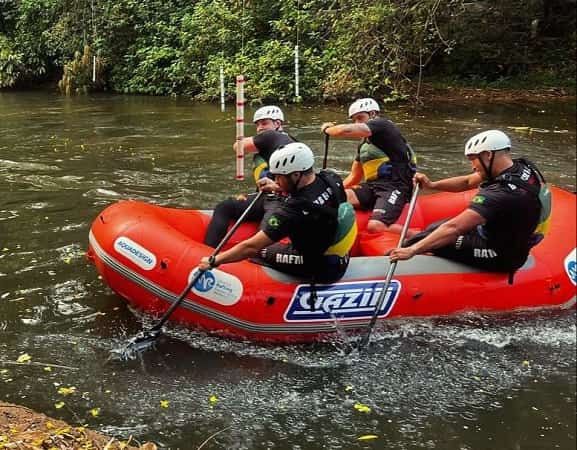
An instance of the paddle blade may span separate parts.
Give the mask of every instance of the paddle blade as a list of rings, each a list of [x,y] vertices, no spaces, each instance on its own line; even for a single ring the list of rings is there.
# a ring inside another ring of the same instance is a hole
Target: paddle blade
[[[124,361],[132,360],[147,350],[153,347],[161,333],[161,330],[157,329],[153,329],[141,332],[128,341],[126,346],[113,352],[117,354],[118,358]]]

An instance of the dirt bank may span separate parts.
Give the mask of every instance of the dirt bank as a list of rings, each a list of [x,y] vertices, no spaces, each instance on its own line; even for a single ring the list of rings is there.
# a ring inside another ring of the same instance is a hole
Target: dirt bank
[[[25,407],[2,402],[0,402],[0,449],[37,450],[52,449],[65,450],[88,449],[94,450],[98,449],[115,450],[125,449],[156,450],[156,445],[149,443],[140,445],[132,439],[121,441],[95,432],[82,427],[74,427],[64,422],[33,411]]]
[[[576,99],[575,94],[569,90],[564,88],[552,88],[531,90],[529,89],[500,89],[485,87],[476,87],[448,86],[440,87],[429,84],[423,83],[418,92],[418,98],[423,102],[446,102],[483,101],[499,103],[523,103],[535,101],[544,101],[567,100]],[[411,96],[414,100],[417,96],[417,87],[414,83],[411,87]]]

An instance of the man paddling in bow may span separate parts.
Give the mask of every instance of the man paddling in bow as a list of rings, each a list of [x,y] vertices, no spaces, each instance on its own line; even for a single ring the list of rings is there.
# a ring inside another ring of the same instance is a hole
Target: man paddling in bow
[[[256,127],[256,136],[244,138],[244,151],[249,152],[254,152],[253,163],[253,176],[256,183],[269,178],[268,164],[271,154],[280,147],[296,140],[283,130],[283,124],[285,120],[284,114],[279,107],[270,105],[259,108],[254,114],[253,121]],[[251,193],[222,201],[215,207],[211,221],[207,228],[204,243],[215,248],[226,234],[230,222],[237,220],[255,197],[257,193]],[[250,221],[260,221],[278,205],[278,199],[274,193],[270,193],[261,197],[244,219]],[[236,153],[238,143],[236,141],[233,148]]]
[[[332,137],[353,138],[361,138],[351,170],[351,174],[344,181],[348,201],[356,208],[373,211],[367,226],[368,233],[377,233],[388,231],[400,233],[402,226],[395,223],[401,214],[404,206],[410,199],[413,187],[412,180],[416,170],[416,159],[411,148],[396,125],[391,120],[379,116],[380,108],[377,102],[371,98],[365,98],[356,101],[350,105],[348,113],[353,123],[336,125],[332,123],[324,123],[321,128],[324,133]],[[416,231],[408,230],[408,237]]]
[[[551,206],[550,194],[543,177],[534,164],[525,159],[512,159],[510,152],[511,142],[506,134],[498,130],[491,130],[472,136],[465,146],[465,154],[471,163],[473,174],[445,179],[433,182],[425,174],[417,173],[413,179],[424,187],[449,192],[459,192],[481,186],[467,209],[452,219],[431,225],[424,231],[407,240],[402,248],[395,248],[390,253],[391,261],[406,260],[417,254],[431,252],[435,255],[462,262],[489,271],[508,272],[512,284],[513,274],[526,262],[531,247],[542,240],[547,229]]]
[[[356,224],[354,211],[351,205],[346,202],[346,197],[340,177],[332,171],[313,172],[314,156],[309,147],[301,143],[291,143],[274,152],[270,159],[269,170],[274,179],[261,181],[262,188],[278,190],[287,194],[261,225],[260,230],[250,238],[223,252],[212,258],[203,257],[198,267],[202,270],[208,270],[219,265],[252,258],[254,262],[271,267],[283,272],[317,282],[332,282],[342,277],[349,263],[349,254],[356,237]],[[289,244],[278,242],[287,237],[291,239]]]

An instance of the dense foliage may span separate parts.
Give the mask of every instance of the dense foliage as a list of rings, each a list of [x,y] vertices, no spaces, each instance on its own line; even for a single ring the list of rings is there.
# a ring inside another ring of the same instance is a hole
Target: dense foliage
[[[249,95],[252,100],[277,99],[283,101],[294,101],[294,47],[298,42],[300,50],[300,93],[306,99],[346,98],[361,95],[377,95],[388,100],[404,97],[424,78],[433,76],[490,81],[539,73],[540,77],[575,80],[575,0],[482,0],[118,0],[0,0],[0,87],[28,86],[61,80],[60,85],[65,92],[83,92],[90,89],[108,89],[116,92],[161,95],[184,95],[206,100],[219,97],[219,68],[224,67],[228,92],[233,94],[235,74],[243,73],[249,82]]]

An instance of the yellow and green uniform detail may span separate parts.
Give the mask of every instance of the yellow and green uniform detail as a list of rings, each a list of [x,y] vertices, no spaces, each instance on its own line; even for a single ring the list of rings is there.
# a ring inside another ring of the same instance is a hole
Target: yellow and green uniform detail
[[[534,246],[541,241],[545,236],[549,230],[550,226],[551,214],[552,207],[551,194],[547,184],[544,182],[542,182],[538,197],[541,204],[541,210],[539,218],[539,222],[533,233],[533,241],[535,242]]]
[[[364,177],[365,181],[372,181],[379,178],[379,169],[384,165],[388,164],[390,160],[384,151],[367,141],[365,141],[360,147],[360,161],[362,165]]]
[[[339,205],[338,212],[338,222],[336,235],[332,245],[325,251],[324,255],[335,255],[341,257],[346,256],[350,251],[356,240],[358,230],[357,229],[356,217],[353,206],[350,203],[344,202]]]
[[[386,177],[391,172],[392,168],[387,166],[391,164],[390,159],[384,151],[373,144],[365,140],[361,145],[359,151],[360,162],[361,162],[365,181],[373,181],[380,178]],[[416,156],[410,149],[411,163],[416,166],[417,162]]]
[[[257,153],[253,158],[253,177],[256,184],[260,179],[268,176],[269,168],[268,164],[262,156]]]

